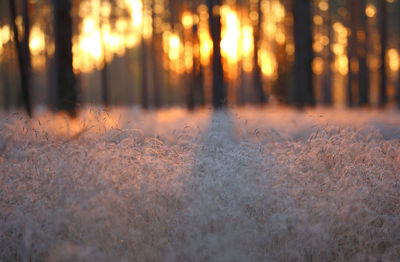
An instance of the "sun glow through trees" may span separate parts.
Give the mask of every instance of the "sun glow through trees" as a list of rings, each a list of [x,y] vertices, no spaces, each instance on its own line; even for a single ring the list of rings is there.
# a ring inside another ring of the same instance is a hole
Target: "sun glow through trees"
[[[79,12],[79,33],[73,37],[73,63],[75,72],[88,72],[102,68],[104,62],[110,62],[115,55],[123,56],[127,49],[138,47],[143,38],[150,39],[153,33],[151,8],[155,8],[158,14],[162,13],[165,5],[162,0],[158,0],[156,5],[152,7],[140,0],[116,0],[117,8],[125,10],[128,16],[115,16],[110,2],[98,0],[87,0],[80,3]],[[261,0],[261,14],[254,11],[246,12],[239,6],[224,4],[219,9],[221,16],[222,29],[221,36],[221,50],[224,68],[229,78],[236,78],[240,67],[246,72],[251,72],[254,66],[253,62],[254,48],[258,49],[259,65],[263,74],[274,80],[277,76],[278,61],[276,55],[276,48],[280,45],[284,46],[289,57],[293,55],[294,50],[292,41],[288,40],[284,22],[287,12],[279,0],[266,1]],[[199,5],[195,13],[184,10],[180,16],[180,24],[184,30],[191,30],[195,25],[198,41],[184,40],[184,33],[158,20],[157,26],[164,29],[163,34],[163,51],[166,55],[167,63],[163,63],[171,70],[179,74],[192,70],[193,60],[198,58],[202,66],[210,65],[213,45],[209,30],[207,5]],[[347,44],[349,29],[339,21],[332,23],[333,39],[323,33],[315,33],[314,38],[313,49],[317,54],[323,51],[325,47],[329,46],[334,54],[332,69],[342,75],[347,75],[348,71]],[[39,25],[33,25],[31,33],[30,46],[32,53],[34,67],[41,67],[45,64],[43,53],[46,48],[45,34]],[[387,54],[389,59],[389,67],[393,72],[398,70],[398,51],[392,48]],[[11,40],[8,25],[1,27],[0,34],[0,53],[4,51],[4,44]],[[259,14],[264,17],[261,27],[261,40],[254,47],[254,25],[257,25]],[[313,70],[316,75],[322,74],[325,62],[317,56],[313,64]],[[364,11],[368,18],[374,18],[377,12],[376,7],[369,3]],[[329,9],[328,1],[320,0],[317,5],[321,12],[325,12]],[[317,13],[313,18],[314,26],[323,26],[324,18]],[[251,1],[257,4],[257,0]]]
[[[78,0],[73,12],[74,33],[72,38],[73,66],[74,72],[88,74],[103,68],[105,64],[113,62],[115,57],[125,56],[129,59],[135,59],[144,47],[143,43],[149,46],[150,52],[159,52],[157,58],[165,74],[172,74],[174,79],[183,79],[195,72],[204,75],[204,86],[210,85],[210,76],[212,60],[213,42],[210,32],[208,7],[204,3],[180,2],[179,7],[175,6],[176,2],[168,0]],[[279,0],[249,0],[244,4],[231,0],[227,0],[215,10],[219,12],[221,19],[221,56],[225,80],[232,85],[240,80],[251,77],[256,67],[260,69],[267,94],[273,86],[279,82],[280,76],[287,77],[293,64],[295,51],[293,33],[293,15],[286,2]],[[320,85],[323,78],[331,73],[336,86],[332,88],[333,96],[342,98],[335,100],[345,103],[344,90],[349,73],[356,73],[360,70],[356,57],[349,59],[349,49],[351,34],[356,34],[357,41],[366,43],[366,62],[373,81],[379,78],[378,73],[381,64],[378,22],[379,18],[379,6],[374,2],[368,2],[360,12],[365,18],[365,26],[353,32],[347,20],[350,10],[345,4],[333,4],[327,0],[315,0],[312,6],[314,14],[310,17],[313,27],[312,47],[314,52],[312,70],[315,78]],[[46,18],[32,19],[29,43],[33,70],[44,72],[52,59],[54,51],[54,43],[51,26],[43,22],[52,20],[51,7],[47,5]],[[400,61],[397,43],[395,38],[388,43],[386,54],[386,64],[393,92]],[[12,56],[14,42],[11,27],[4,23],[0,28],[0,61],[8,61]],[[23,18],[17,15],[16,22],[21,38],[24,31]],[[139,66],[144,61],[133,61],[132,68]]]
[[[109,62],[113,59],[114,55],[123,55],[127,49],[138,47],[142,38],[149,39],[153,33],[151,11],[149,6],[145,6],[141,0],[117,0],[118,7],[127,11],[130,17],[117,17],[114,21],[110,21],[112,10],[109,2],[98,0],[89,0],[81,3],[79,10],[80,21],[79,26],[79,34],[74,36],[73,43],[74,71],[79,72],[90,72],[103,66],[104,61]],[[195,14],[187,10],[182,13],[180,23],[185,30],[189,30],[196,25],[198,41],[184,41],[182,32],[174,30],[162,24],[165,29],[163,33],[163,50],[169,62],[164,63],[171,70],[179,74],[192,69],[194,59],[198,58],[202,66],[210,65],[213,45],[209,30],[207,5],[199,5]],[[240,65],[245,72],[251,72],[253,68],[254,43],[253,38],[253,22],[250,16],[238,8],[234,8],[229,5],[220,6],[222,28],[221,37],[221,48],[224,65],[224,69],[230,77],[236,77]],[[271,77],[276,74],[277,61],[270,41],[275,41],[279,44],[285,44],[285,31],[278,24],[283,20],[286,11],[280,1],[273,1],[272,5],[263,1],[263,12],[273,11],[262,25],[263,31],[267,39],[260,43],[259,55],[261,68],[264,75]],[[39,33],[32,41],[32,47],[38,49]]]

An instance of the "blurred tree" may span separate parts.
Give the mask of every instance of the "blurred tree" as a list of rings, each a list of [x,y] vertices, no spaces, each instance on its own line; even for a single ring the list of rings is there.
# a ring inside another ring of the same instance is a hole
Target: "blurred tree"
[[[354,95],[354,90],[356,89],[357,81],[356,75],[358,70],[357,51],[358,46],[357,37],[357,18],[359,17],[360,7],[360,0],[347,0],[347,7],[348,11],[347,14],[349,14],[348,21],[348,25],[350,32],[348,35],[348,47],[347,51],[348,61],[348,74],[347,97],[347,104],[349,107],[353,107],[355,98]]]
[[[11,106],[10,77],[10,68],[9,61],[10,57],[9,56],[11,52],[9,52],[9,45],[8,43],[4,51],[8,53],[6,57],[3,52],[3,60],[4,58],[2,65],[2,72],[1,76],[3,81],[3,94],[4,108],[7,112],[9,110]]]
[[[205,102],[204,96],[204,70],[200,60],[200,50],[197,50],[198,54],[193,57],[193,77],[194,87],[193,94],[194,92],[193,98],[196,103],[196,100],[199,104],[204,106]],[[197,23],[193,23],[192,31],[193,41],[193,47],[198,46],[200,46],[200,41],[198,35],[198,21],[195,22]],[[198,1],[192,1],[191,8],[193,14],[196,14],[198,5],[201,0],[196,0]],[[193,49],[194,53],[197,49]]]
[[[259,63],[259,58],[258,54],[260,41],[261,39],[260,37],[262,29],[261,27],[263,20],[261,9],[261,0],[257,0],[257,5],[258,21],[254,23],[254,51],[253,55],[254,59],[253,80],[253,84],[257,100],[257,103],[262,104],[266,103],[267,99],[267,97],[264,92],[263,89],[262,73],[261,70]]]
[[[15,1],[13,0],[9,0],[10,13],[11,23],[13,30],[14,39],[18,60],[21,77],[21,83],[22,95],[25,107],[27,113],[31,118],[32,114],[30,95],[31,69],[31,61],[29,45],[30,28],[29,5],[29,0],[22,0],[23,34],[22,39],[20,39],[20,34],[18,26],[16,23],[17,15]]]
[[[143,109],[149,109],[148,93],[149,91],[149,83],[148,66],[149,68],[148,61],[148,44],[146,39],[142,35],[141,46],[141,62],[142,74],[141,93],[142,105]]]
[[[387,86],[386,63],[386,59],[387,37],[387,5],[386,0],[379,0],[378,13],[379,24],[380,38],[380,45],[381,49],[380,56],[380,75],[379,98],[379,107],[384,107],[387,102]]]
[[[149,80],[149,67],[150,69],[149,60],[149,45],[148,41],[144,35],[143,33],[145,30],[145,24],[143,21],[142,26],[141,47],[141,60],[142,76],[141,91],[142,105],[143,109],[149,109],[149,87],[150,89]],[[148,1],[143,1],[143,12],[145,12],[148,5]]]
[[[399,109],[400,107],[400,68],[399,66],[397,73],[398,74],[397,81],[395,99],[396,103]],[[397,43],[398,50],[400,51],[400,15],[397,15],[396,19],[397,25],[397,30],[398,34]],[[400,13],[400,1],[396,1],[395,11],[398,13]]]
[[[358,46],[357,52],[359,69],[358,74],[358,106],[364,106],[369,104],[369,72],[367,62],[367,57],[368,49],[367,45],[368,41],[368,33],[366,21],[366,16],[365,12],[366,8],[366,0],[360,0],[359,16],[358,27],[357,32]]]
[[[366,6],[366,0],[351,0],[347,2],[350,17],[349,17],[348,21],[351,32],[349,35],[348,48],[348,83],[347,94],[348,106],[351,107],[357,105],[361,106],[369,104],[369,88],[367,60],[367,43],[366,39],[367,37],[366,16],[365,12]]]
[[[290,81],[289,77],[289,73],[290,64],[288,55],[286,50],[288,41],[292,41],[286,36],[291,33],[291,29],[288,25],[292,21],[293,17],[289,12],[285,12],[285,17],[281,23],[282,23],[283,32],[285,32],[285,41],[280,42],[275,40],[276,47],[277,69],[277,78],[275,82],[272,86],[272,93],[275,95],[279,102],[284,103],[288,103],[288,94],[289,92],[288,85]],[[285,0],[281,2],[287,11],[292,9],[292,0]]]
[[[224,81],[224,77],[221,58],[221,49],[220,45],[221,39],[221,19],[220,12],[221,0],[207,0],[207,3],[209,15],[209,22],[211,34],[211,37],[213,41],[213,57],[212,61],[213,81],[213,104],[214,108],[221,108],[226,106],[227,102],[227,97],[226,86]]]
[[[109,97],[108,88],[109,90],[108,83],[108,63],[106,58],[107,56],[107,49],[104,41],[103,40],[103,29],[102,31],[103,24],[107,22],[105,17],[100,13],[100,17],[99,19],[100,23],[99,28],[100,26],[101,44],[101,45],[103,53],[103,66],[101,70],[101,87],[102,93],[101,91],[102,97],[102,101],[104,106],[107,107],[109,106]],[[103,5],[109,1],[106,0],[101,0],[101,4]],[[114,2],[110,2],[111,6]]]
[[[76,116],[77,96],[75,76],[73,71],[72,56],[72,21],[71,12],[72,4],[71,0],[65,0],[61,1],[57,0],[53,0],[54,20],[55,48],[56,85],[57,89],[57,110],[65,110],[70,116],[74,117]]]
[[[243,59],[240,59],[238,63],[239,65],[239,70],[240,74],[239,75],[240,83],[237,87],[236,92],[236,101],[238,106],[242,106],[242,105],[246,104],[246,75],[244,69],[244,63]],[[237,0],[237,3],[240,7],[238,11],[239,20],[241,24],[243,23],[243,19],[246,15],[248,16],[252,9],[252,4],[247,0]],[[254,29],[255,26],[255,22],[256,21],[252,20],[252,25]],[[250,5],[249,8],[246,8],[246,5]],[[254,42],[254,37],[253,40]]]
[[[332,46],[334,35],[333,29],[334,13],[335,8],[334,4],[334,0],[329,0],[329,4],[328,15],[326,21],[326,26],[328,34],[329,40],[329,44],[327,50],[327,64],[323,80],[322,87],[322,104],[326,106],[332,105],[332,96],[333,78],[332,65],[334,58],[334,54],[332,50]]]
[[[167,82],[166,86],[167,90],[165,99],[167,104],[176,103],[180,100],[178,92],[176,92],[180,87],[180,77],[172,67],[173,67],[171,63],[176,63],[178,60],[173,61],[169,59],[169,65],[167,71],[168,72],[167,77]],[[179,31],[179,10],[178,0],[167,0],[166,6],[169,11],[166,11],[169,25],[170,27],[170,32],[177,34],[180,36]],[[169,55],[167,51],[167,57]]]
[[[396,87],[396,95],[395,99],[398,107],[400,110],[400,70],[398,70],[397,84]]]
[[[306,105],[312,106],[315,104],[315,100],[313,92],[312,73],[313,50],[312,49],[312,28],[311,19],[312,15],[311,8],[311,0],[297,0],[293,2],[293,12],[294,24],[293,24],[295,48],[294,77],[294,82],[293,101],[296,106],[300,108]]]
[[[193,52],[193,58],[192,68],[191,72],[187,72],[187,68],[185,71],[186,86],[186,90],[187,94],[186,103],[188,110],[194,110],[195,106],[195,100],[197,80],[196,78],[197,66],[197,60]],[[184,25],[184,43],[191,43],[192,47],[197,43],[198,43],[197,38],[197,25],[191,20],[192,26],[190,27]],[[195,15],[197,5],[196,1],[188,2],[188,6],[184,1],[184,9],[189,9]]]
[[[109,95],[108,88],[109,90],[108,83],[108,64],[105,57],[106,57],[105,53],[103,56],[103,66],[101,70],[101,80],[102,98],[103,106],[108,107],[110,103],[109,99]],[[104,53],[106,52],[106,48],[104,48],[104,43],[103,46],[103,51]]]
[[[158,27],[162,23],[158,24],[156,23],[161,20],[160,15],[156,13],[156,0],[152,0],[151,4],[152,14],[152,33],[153,31],[152,38],[152,66],[153,74],[154,104],[155,108],[160,108],[163,103],[163,77],[162,70],[163,72],[162,63],[158,62],[162,60],[162,36],[160,31],[159,33]]]

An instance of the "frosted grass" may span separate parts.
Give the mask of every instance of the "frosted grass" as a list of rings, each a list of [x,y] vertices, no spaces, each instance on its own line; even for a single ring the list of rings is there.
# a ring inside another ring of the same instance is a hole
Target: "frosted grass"
[[[64,116],[45,113],[30,121],[18,112],[1,113],[0,125],[0,261],[396,261],[400,260],[400,121],[397,111],[353,111],[320,109],[302,112],[278,108],[263,109],[251,108],[216,113],[206,110],[189,113],[181,109],[170,109],[157,112],[143,112],[137,109],[120,108],[105,112],[95,108],[86,108],[78,119],[71,120]]]

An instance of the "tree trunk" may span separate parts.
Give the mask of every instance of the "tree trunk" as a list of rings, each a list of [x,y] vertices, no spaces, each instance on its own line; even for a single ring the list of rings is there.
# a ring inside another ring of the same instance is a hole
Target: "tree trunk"
[[[195,95],[197,95],[197,100],[200,106],[205,106],[205,101],[204,74],[204,69],[201,63],[200,58],[200,51],[198,51],[198,56],[193,58],[193,76],[195,83]],[[193,40],[194,38],[193,47],[195,47],[197,43],[197,45],[200,46],[200,42],[198,34],[198,24],[193,24],[193,29],[192,27],[193,35]],[[202,1],[192,1],[191,5],[192,11],[193,14],[197,13],[197,8],[200,2]]]
[[[46,103],[50,110],[55,111],[57,107],[57,91],[55,87],[55,65],[54,56],[51,56],[49,52],[48,48],[45,48],[45,66],[46,92]],[[52,30],[52,25],[47,23],[45,26],[45,46],[50,46],[52,42],[53,37],[51,36],[54,34]]]
[[[381,63],[379,71],[380,71],[380,84],[379,95],[380,93],[379,100],[379,107],[383,107],[386,105],[387,101],[387,85],[386,64],[386,60],[387,34],[387,11],[386,6],[387,8],[386,0],[379,0],[378,17],[379,20],[380,38],[381,51],[380,56]]]
[[[398,68],[398,75],[396,89],[395,99],[396,101],[397,106],[400,110],[400,68]],[[396,12],[399,13],[400,11],[400,1],[397,1],[396,4]],[[398,50],[400,50],[400,39],[398,38],[397,40]],[[400,25],[400,16],[397,16],[397,21]],[[400,36],[400,27],[397,27],[398,36],[399,34]]]
[[[148,46],[147,41],[142,35],[141,52],[141,57],[142,63],[141,61],[142,67],[141,65],[142,71],[142,78],[141,89],[142,105],[143,109],[149,109],[148,96],[149,89],[148,78]]]
[[[396,96],[395,100],[396,99],[397,106],[400,110],[400,70],[398,70],[398,75],[396,89]]]
[[[154,102],[155,108],[161,108],[163,103],[163,78],[162,57],[162,47],[161,45],[162,41],[161,34],[157,33],[156,24],[156,15],[154,10],[155,2],[154,0],[152,2],[152,24],[153,28],[152,41],[152,53],[153,77]]]
[[[195,106],[195,91],[198,84],[196,79],[197,73],[197,62],[195,57],[193,55],[192,71],[189,73],[185,73],[186,77],[186,88],[187,95],[186,102],[188,110],[194,110]],[[192,42],[192,46],[194,46],[196,35],[195,36],[195,31],[192,27],[191,33],[187,36],[190,37],[190,41]]]
[[[361,35],[358,37],[359,45],[357,54],[358,56],[359,71],[358,74],[358,84],[359,106],[364,106],[369,104],[369,72],[367,64],[367,43],[368,35],[366,23],[366,15],[364,11],[360,11],[359,17],[360,21],[359,22],[359,27],[358,29]],[[366,6],[366,0],[360,0],[360,10],[365,10]]]
[[[77,96],[75,76],[73,71],[72,56],[72,19],[71,15],[72,1],[68,0],[58,1],[60,0],[53,0],[54,12],[54,22],[55,44],[55,55],[56,75],[57,97],[57,109],[59,110],[66,111],[70,116],[75,117],[76,115]]]
[[[191,72],[186,72],[186,69],[185,72],[185,78],[186,82],[185,86],[186,94],[186,104],[189,111],[194,110],[195,106],[195,91],[197,83],[196,78],[197,62],[194,53],[193,54],[193,59],[192,68]],[[192,28],[185,28],[184,31],[184,42],[189,41],[192,43],[192,47],[194,47],[197,42],[197,27],[198,26],[193,23]],[[195,12],[195,3],[193,2],[191,3],[190,4],[190,10]]]
[[[311,0],[297,0],[293,2],[294,30],[295,53],[294,72],[294,78],[295,82],[294,86],[293,99],[294,103],[297,107],[301,108],[307,105],[312,106],[316,103],[315,102],[313,91],[312,74],[312,62],[313,58],[312,41],[312,28],[311,19],[312,15],[311,8]]]
[[[333,75],[332,68],[331,66],[334,59],[334,55],[331,47],[333,42],[334,34],[332,26],[333,26],[333,10],[334,2],[333,0],[329,0],[329,5],[327,25],[326,25],[328,29],[329,39],[330,41],[328,47],[327,68],[325,74],[322,90],[322,102],[325,106],[329,106],[332,105],[332,97]]]
[[[107,55],[107,49],[104,42],[103,37],[102,31],[103,21],[104,18],[101,14],[99,18],[100,20],[100,31],[101,45],[103,53],[103,66],[101,70],[101,91],[103,106],[108,107],[110,103],[109,100],[109,95],[108,88],[109,90],[108,83],[108,64],[106,59]],[[102,3],[106,2],[104,1],[106,0],[102,0]]]
[[[276,51],[276,55],[278,63],[278,77],[276,81],[273,85],[273,89],[272,89],[274,94],[277,98],[279,102],[285,102],[287,98],[287,68],[287,64],[286,49],[285,44],[281,44],[277,43]]]
[[[104,55],[103,60],[103,67],[101,70],[101,77],[102,95],[102,101],[104,106],[107,107],[109,106],[110,102],[109,103],[108,82],[108,64],[105,57],[105,53]],[[105,48],[103,48],[103,51],[106,52]]]
[[[23,0],[23,13],[24,33],[22,41],[19,38],[19,31],[15,21],[16,19],[16,8],[14,0],[9,0],[10,13],[11,17],[11,23],[13,30],[14,40],[16,48],[21,77],[21,85],[23,101],[28,115],[31,117],[32,113],[30,97],[31,68],[31,63],[29,45],[30,24],[29,13],[29,4],[28,0]]]
[[[7,112],[11,107],[11,103],[10,98],[11,100],[10,89],[10,72],[8,63],[3,63],[4,66],[2,71],[3,71],[4,90],[3,94],[4,100],[4,108]]]
[[[353,94],[355,87],[355,83],[357,80],[353,68],[356,67],[355,62],[356,64],[357,50],[357,20],[359,8],[358,4],[359,0],[350,0],[346,3],[348,3],[348,10],[350,14],[348,21],[351,32],[348,38],[348,54],[347,52],[348,60],[348,74],[347,97],[347,104],[350,108],[354,106],[354,99]]]
[[[226,87],[224,81],[220,44],[221,40],[221,19],[218,8],[221,6],[221,0],[207,0],[207,4],[209,13],[209,22],[212,40],[213,40],[213,58],[212,62],[213,78],[213,104],[214,108],[221,108],[226,107],[227,103]],[[213,10],[217,11],[219,12],[213,12]]]
[[[261,69],[259,65],[259,59],[258,54],[260,38],[261,27],[262,21],[261,0],[258,0],[257,4],[258,18],[257,24],[254,27],[254,52],[253,56],[254,58],[253,83],[256,95],[257,95],[257,102],[258,104],[262,104],[266,103],[267,99],[267,98],[263,90],[263,86],[262,75]]]

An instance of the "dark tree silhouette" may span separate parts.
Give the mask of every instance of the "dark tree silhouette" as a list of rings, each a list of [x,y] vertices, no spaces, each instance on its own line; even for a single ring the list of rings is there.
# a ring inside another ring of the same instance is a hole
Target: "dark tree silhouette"
[[[213,40],[213,57],[212,61],[213,79],[213,104],[214,108],[221,108],[226,106],[227,102],[226,87],[224,81],[224,77],[222,64],[221,57],[221,49],[220,45],[221,39],[221,17],[219,12],[219,8],[221,4],[221,0],[207,0],[207,4],[209,13],[209,22],[212,40]]]
[[[348,0],[348,6],[350,17],[348,20],[351,33],[349,36],[348,55],[349,65],[347,96],[349,106],[351,107],[356,105],[361,106],[369,104],[369,91],[368,70],[366,57],[367,51],[367,43],[366,39],[367,35],[366,20],[366,16],[364,11],[366,7],[366,0]],[[358,94],[356,94],[355,90],[358,90]],[[356,104],[357,98],[358,102]]]
[[[110,103],[109,99],[109,95],[108,88],[109,90],[108,83],[108,63],[106,59],[107,55],[107,51],[103,38],[102,30],[100,30],[101,41],[101,45],[103,53],[103,66],[101,70],[101,92],[102,102],[105,107],[108,107]],[[105,19],[101,14],[99,18],[100,22],[100,27],[101,29],[104,22],[104,18]],[[102,4],[108,1],[106,0],[102,0],[101,2]]]
[[[163,72],[162,64],[157,61],[162,61],[162,45],[161,47],[162,39],[161,34],[157,32],[157,24],[155,11],[155,7],[156,1],[152,0],[152,25],[153,29],[152,40],[151,46],[152,44],[152,68],[153,76],[154,104],[155,108],[160,108],[163,103],[163,77],[162,70]]]
[[[193,50],[192,65],[192,70],[185,73],[185,81],[186,101],[186,105],[189,110],[194,110],[197,104],[203,105],[204,98],[203,89],[203,82],[202,67],[200,61],[200,55],[199,50],[197,50],[198,54],[194,54],[196,45],[199,46],[198,29],[198,25],[194,20],[191,27],[184,28],[184,42],[188,41],[191,42]],[[190,2],[184,2],[184,9],[190,10],[193,15],[197,12],[197,8],[200,2],[195,0]]]
[[[328,52],[327,57],[327,65],[322,85],[322,104],[326,106],[328,106],[332,105],[332,96],[333,76],[332,68],[331,66],[334,59],[334,54],[331,47],[332,45],[332,40],[334,36],[334,33],[332,28],[333,26],[333,17],[334,11],[333,13],[334,5],[334,0],[329,0],[329,8],[327,16],[326,26],[328,33],[330,41],[327,52]]]
[[[146,39],[142,36],[141,45],[141,62],[142,74],[141,93],[142,105],[143,109],[149,109],[149,103],[148,99],[149,95],[148,96],[149,89],[149,85],[148,66],[149,68],[148,61],[148,48],[149,50],[148,44]]]
[[[186,95],[187,97],[186,102],[188,110],[194,110],[195,106],[195,100],[196,80],[197,62],[195,57],[193,55],[192,71],[188,73],[187,72],[185,76],[186,78],[186,90],[187,94]],[[185,30],[184,37],[185,37],[184,41],[191,41],[193,47],[195,45],[194,44],[198,42],[197,39],[197,25],[193,24],[191,28],[185,28]],[[195,1],[192,1],[190,8],[192,12],[194,10],[196,5]]]
[[[398,72],[398,78],[396,88],[396,96],[395,98],[398,108],[400,108],[400,69]]]
[[[294,84],[293,101],[296,106],[300,108],[307,105],[312,106],[316,103],[315,102],[313,91],[312,74],[312,62],[313,58],[312,41],[312,28],[311,19],[312,15],[311,8],[311,0],[295,0],[293,3],[293,12],[294,24],[293,28],[294,32],[295,52],[294,73]]]
[[[109,101],[108,82],[108,64],[106,60],[106,53],[105,55],[106,49],[103,43],[103,53],[104,51],[103,58],[103,66],[101,70],[101,81],[102,99],[103,105],[106,107],[108,107],[110,103]]]
[[[142,73],[141,76],[142,76],[141,80],[141,92],[142,108],[145,109],[149,109],[150,105],[149,104],[150,80],[150,69],[149,58],[150,60],[149,53],[150,51],[149,40],[145,38],[142,33],[141,42],[141,58],[140,56],[141,62]],[[147,7],[148,3],[148,1],[143,1],[143,8]],[[145,27],[144,22],[142,25],[142,29],[144,32]]]
[[[267,99],[267,97],[264,92],[263,89],[262,73],[259,64],[259,59],[258,52],[259,48],[260,36],[262,20],[261,4],[261,0],[257,1],[258,20],[254,27],[254,52],[253,56],[254,58],[253,83],[255,91],[255,93],[257,97],[257,103],[262,104],[266,103]]]
[[[400,69],[399,67],[398,74],[396,89],[395,100],[398,107],[399,109],[400,107]],[[400,11],[400,1],[396,1],[396,9],[395,9],[398,14]],[[400,49],[400,39],[399,37],[397,41],[398,49],[399,51]],[[399,25],[400,24],[400,16],[398,15],[396,20],[398,24]],[[400,35],[400,26],[397,27],[397,28],[398,35]]]
[[[72,56],[72,19],[71,15],[72,1],[68,0],[58,1],[60,0],[53,0],[54,18],[55,49],[56,82],[57,92],[57,109],[60,110],[65,111],[71,116],[75,117],[76,115],[77,96],[75,76],[73,71]]]
[[[358,45],[358,50],[357,52],[359,68],[358,77],[358,97],[359,95],[358,102],[359,106],[364,106],[369,104],[369,72],[367,64],[367,43],[368,35],[366,23],[366,15],[364,10],[366,9],[366,0],[360,0],[359,18],[358,29],[357,37],[359,42]]]
[[[2,75],[1,75],[4,85],[4,89],[2,94],[4,98],[4,108],[7,112],[9,110],[11,106],[10,82],[10,75],[9,62],[5,63],[3,61],[2,71]],[[9,59],[9,57],[6,58]],[[8,46],[7,49],[9,48]]]
[[[30,97],[31,66],[31,62],[29,46],[30,25],[29,8],[29,0],[22,0],[22,5],[24,32],[22,40],[19,39],[19,35],[20,33],[16,24],[16,8],[14,0],[9,0],[10,13],[11,23],[13,30],[14,40],[18,58],[18,62],[21,76],[21,85],[23,101],[28,115],[31,117],[32,113]]]
[[[357,49],[358,48],[357,41],[357,21],[359,9],[360,8],[359,4],[360,0],[347,0],[348,7],[348,11],[349,17],[348,22],[350,30],[351,31],[348,38],[348,48],[347,52],[348,60],[348,74],[347,97],[347,104],[350,108],[354,106],[354,92],[357,80],[356,76],[356,72],[353,71],[356,66]]]
[[[386,0],[379,0],[378,15],[379,22],[380,38],[381,53],[380,54],[380,70],[379,68],[380,73],[379,102],[379,107],[384,107],[387,102],[387,86],[386,63],[386,59],[387,37],[387,5]]]

